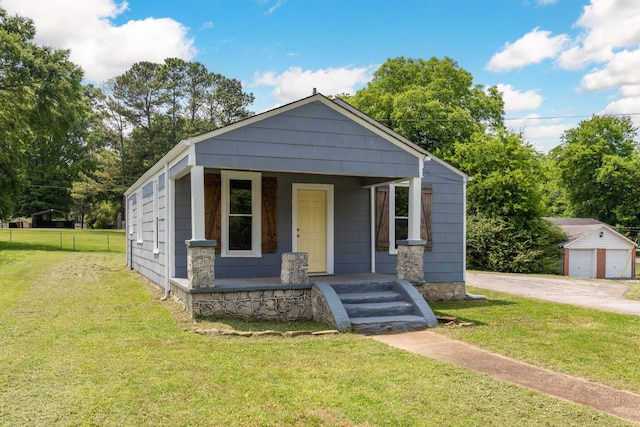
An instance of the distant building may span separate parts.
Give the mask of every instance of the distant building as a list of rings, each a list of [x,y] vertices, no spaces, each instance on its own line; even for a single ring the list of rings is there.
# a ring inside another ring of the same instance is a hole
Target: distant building
[[[32,227],[32,223],[29,219],[21,217],[17,217],[7,222],[1,221],[0,222],[0,228],[30,228]]]
[[[562,274],[566,276],[577,276],[595,278],[635,278],[635,259],[636,243],[621,234],[612,226],[597,220],[589,218],[545,218],[549,221],[559,226],[566,234],[568,238],[562,245],[564,249],[562,267]]]
[[[32,214],[32,228],[65,228],[74,229],[74,223],[73,219],[70,219],[70,214],[54,209],[50,209]]]

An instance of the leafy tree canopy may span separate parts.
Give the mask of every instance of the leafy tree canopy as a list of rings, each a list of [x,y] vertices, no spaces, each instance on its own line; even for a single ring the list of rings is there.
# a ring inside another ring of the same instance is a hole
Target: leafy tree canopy
[[[501,130],[494,135],[477,133],[466,143],[456,143],[451,160],[474,178],[468,183],[467,198],[468,213],[467,236],[467,252],[468,268],[507,272],[532,273],[554,273],[558,271],[559,259],[558,244],[564,240],[563,233],[541,217],[547,214],[547,208],[543,203],[543,171],[542,155],[523,139],[522,134]]]
[[[607,116],[596,116],[581,122],[576,128],[566,131],[562,137],[562,143],[551,151],[550,155],[557,165],[561,184],[567,195],[571,211],[577,216],[594,218],[615,225],[637,225],[640,218],[640,193],[637,189],[640,167],[636,143],[637,130],[628,116],[619,117]]]
[[[503,127],[504,104],[501,96],[496,87],[485,88],[481,85],[474,85],[472,75],[450,58],[425,60],[399,57],[387,61],[375,72],[372,80],[368,85],[346,100],[357,108],[419,145],[435,154],[445,157],[445,153],[450,152],[456,142],[466,142],[474,133],[497,130]]]
[[[75,166],[80,155],[76,149],[80,141],[81,122],[85,120],[87,108],[81,84],[82,74],[80,69],[68,60],[68,52],[35,45],[33,41],[36,31],[31,19],[18,16],[9,16],[4,9],[0,9],[0,217],[7,217],[14,213],[30,215],[41,207],[67,210],[70,198],[67,190],[60,189],[58,196],[42,201],[41,206],[29,205],[35,194],[29,194],[34,185],[60,186],[70,188]],[[40,196],[45,197],[57,191],[42,190]]]
[[[467,196],[468,213],[482,213],[489,216],[508,218],[509,222],[519,225],[525,224],[546,214],[545,207],[542,203],[542,180],[543,172],[540,153],[523,140],[523,135],[501,130],[497,134],[475,133],[467,143],[455,143],[454,153],[449,159],[474,179],[468,184]]]

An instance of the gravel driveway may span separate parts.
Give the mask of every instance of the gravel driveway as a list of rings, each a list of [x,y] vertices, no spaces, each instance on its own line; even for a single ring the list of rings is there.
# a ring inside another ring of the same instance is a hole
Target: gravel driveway
[[[557,302],[583,306],[627,314],[640,315],[640,301],[629,300],[624,298],[624,293],[628,290],[628,286],[623,281],[544,275],[533,275],[467,271],[466,284],[473,287]]]

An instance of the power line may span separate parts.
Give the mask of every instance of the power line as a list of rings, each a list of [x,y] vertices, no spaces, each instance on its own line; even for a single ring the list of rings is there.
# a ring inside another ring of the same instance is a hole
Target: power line
[[[606,114],[582,115],[560,116],[552,116],[530,117],[521,117],[505,118],[504,121],[511,120],[546,120],[567,119],[584,118],[613,116],[617,117],[624,116],[635,116],[640,115],[640,113],[616,113],[614,114]]]

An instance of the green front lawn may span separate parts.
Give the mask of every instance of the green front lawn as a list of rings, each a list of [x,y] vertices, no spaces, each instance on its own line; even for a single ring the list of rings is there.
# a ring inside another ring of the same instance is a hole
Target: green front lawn
[[[0,426],[49,425],[283,426],[359,426],[578,425],[582,426],[631,425],[618,419],[454,366],[398,350],[361,336],[351,334],[295,337],[245,337],[195,334],[194,329],[210,327],[221,322],[190,320],[172,301],[160,302],[161,293],[127,268],[122,254],[98,252],[0,251]],[[601,335],[610,335],[608,350],[632,366],[613,365],[609,381],[631,390],[637,390],[638,322],[629,316],[583,313],[580,321],[556,305],[508,299],[501,295],[491,295],[493,301],[453,307],[438,306],[438,310],[479,322],[473,329],[439,329],[470,341],[487,341],[486,346],[509,353],[522,346],[517,356],[527,360],[533,354],[546,363],[550,355],[578,371],[599,371],[602,360],[584,355],[585,343],[574,350],[567,341],[601,342]],[[548,322],[556,325],[553,334],[539,334],[540,343],[526,331]],[[235,322],[234,328],[271,329],[275,325],[258,322]],[[286,330],[297,329],[298,323],[277,325]],[[302,327],[326,328],[321,325],[306,324]]]
[[[125,253],[126,249],[125,230],[86,230],[64,229],[37,229],[32,228],[16,229],[0,229],[0,250],[28,250],[79,251],[90,252],[94,251],[105,252]]]
[[[477,326],[471,328],[443,327],[437,330],[451,337],[468,342],[535,365],[581,377],[618,388],[640,393],[640,317],[608,312],[563,304],[557,304],[480,289],[469,288],[472,293],[483,294],[489,298],[485,301],[441,302],[430,305],[437,314],[457,317],[462,320],[474,322]]]

